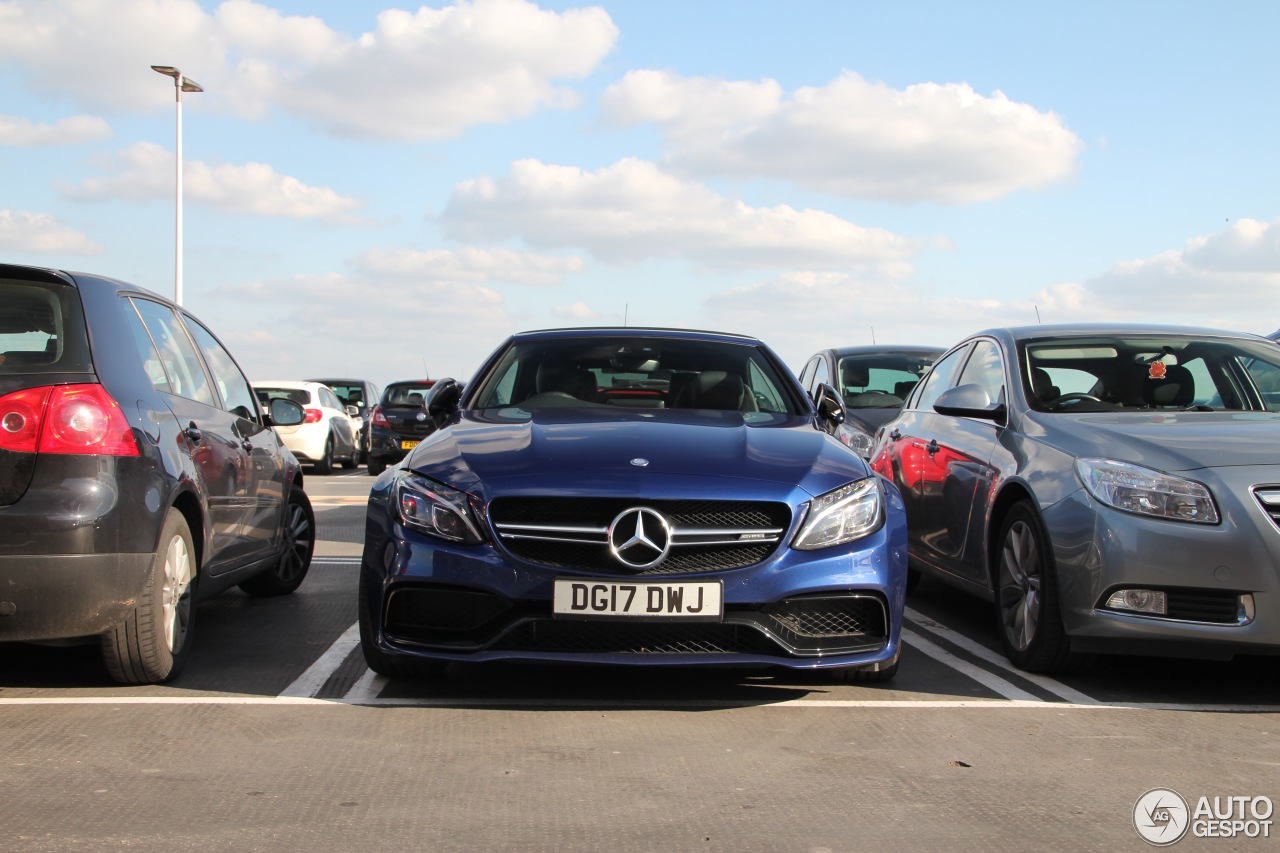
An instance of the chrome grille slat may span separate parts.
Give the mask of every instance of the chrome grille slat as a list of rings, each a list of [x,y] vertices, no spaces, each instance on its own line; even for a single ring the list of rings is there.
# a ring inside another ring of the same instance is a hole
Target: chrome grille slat
[[[1262,508],[1276,525],[1280,528],[1280,487],[1268,486],[1266,487],[1255,487],[1254,493]]]

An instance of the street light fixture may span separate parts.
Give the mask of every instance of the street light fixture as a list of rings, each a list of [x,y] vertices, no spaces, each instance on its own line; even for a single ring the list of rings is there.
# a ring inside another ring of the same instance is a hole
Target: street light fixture
[[[151,65],[152,70],[173,78],[175,87],[176,109],[175,202],[176,216],[175,265],[175,303],[181,305],[183,297],[183,216],[182,211],[183,195],[182,116],[182,92],[204,92],[203,88],[197,83],[183,76],[178,68],[170,66]]]

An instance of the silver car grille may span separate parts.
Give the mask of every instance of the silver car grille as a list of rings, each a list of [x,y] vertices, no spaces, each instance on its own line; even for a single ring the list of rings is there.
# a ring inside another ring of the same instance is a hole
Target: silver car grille
[[[776,551],[791,522],[790,506],[772,502],[700,500],[646,500],[635,498],[506,498],[496,498],[489,506],[490,521],[503,546],[515,556],[544,566],[597,573],[629,575],[664,575],[718,571],[740,568],[760,563]],[[643,506],[662,516],[669,526],[670,542],[663,558],[654,565],[640,568],[623,563],[611,547],[608,530],[619,514]]]
[[[1264,510],[1275,524],[1280,528],[1280,487],[1259,487],[1254,490],[1255,495]]]

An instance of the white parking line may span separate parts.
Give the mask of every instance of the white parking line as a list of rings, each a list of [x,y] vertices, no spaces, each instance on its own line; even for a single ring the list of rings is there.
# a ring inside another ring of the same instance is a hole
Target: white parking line
[[[1081,705],[1096,704],[1098,700],[1048,677],[1015,669],[1004,657],[995,653],[978,643],[956,632],[909,608],[905,608],[905,617],[919,627],[952,643],[986,662],[1028,681],[1068,702]]]
[[[278,696],[282,698],[306,698],[313,697],[359,643],[359,624],[354,623],[303,673]]]
[[[1031,702],[1044,701],[1019,688],[1002,678],[953,655],[932,642],[905,628],[902,631],[903,641],[912,648],[919,650],[984,686],[1008,700]]]

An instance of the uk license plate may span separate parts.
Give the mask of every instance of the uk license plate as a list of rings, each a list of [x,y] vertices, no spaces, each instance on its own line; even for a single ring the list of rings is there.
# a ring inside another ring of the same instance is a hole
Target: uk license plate
[[[554,584],[553,613],[556,617],[584,619],[646,619],[659,620],[720,621],[723,613],[723,591],[721,582],[640,582],[593,579],[557,579]]]
[[[411,450],[419,444],[419,440],[402,440],[400,445],[402,450]]]

